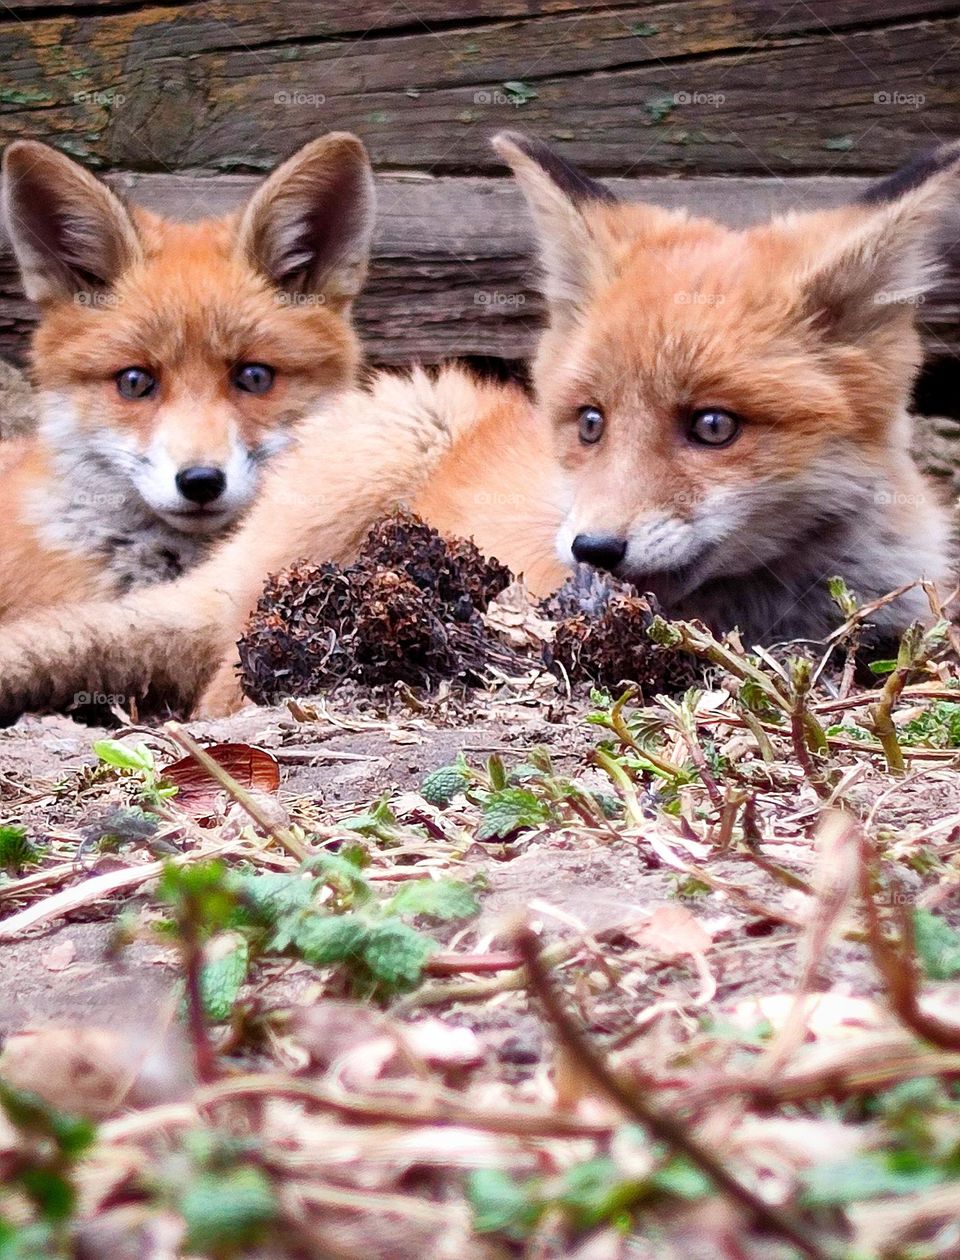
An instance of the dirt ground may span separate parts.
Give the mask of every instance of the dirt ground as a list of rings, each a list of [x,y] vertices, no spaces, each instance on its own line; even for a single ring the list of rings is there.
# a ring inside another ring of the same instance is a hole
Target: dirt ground
[[[959,923],[960,785],[955,752],[939,738],[907,748],[906,774],[893,774],[863,728],[877,693],[840,701],[828,689],[813,695],[834,732],[818,772],[783,726],[768,722],[769,750],[745,727],[735,690],[719,672],[711,690],[625,705],[620,726],[611,697],[566,692],[552,676],[536,672],[483,689],[356,688],[184,727],[205,748],[239,744],[267,750],[279,765],[279,787],[252,797],[260,816],[213,784],[203,809],[181,796],[158,807],[166,822],[157,837],[95,844],[112,812],[142,804],[142,776],[98,760],[95,741],[149,745],[160,770],[183,755],[166,726],[95,728],[61,717],[28,717],[0,734],[0,825],[18,825],[41,849],[31,864],[0,877],[0,1071],[62,1103],[55,1080],[75,1052],[69,1099],[81,1077],[118,1079],[102,1038],[140,1072],[119,1110],[111,1102],[90,1176],[101,1177],[116,1158],[163,1162],[140,1126],[186,1120],[198,1090],[347,1088],[352,1107],[400,1106],[409,1119],[396,1129],[356,1129],[352,1157],[315,1173],[311,1191],[339,1204],[328,1224],[310,1224],[317,1255],[591,1257],[738,1255],[765,1259],[802,1253],[769,1227],[749,1227],[728,1200],[651,1200],[651,1209],[575,1208],[547,1191],[593,1158],[612,1162],[620,1195],[638,1156],[624,1155],[616,1115],[541,987],[557,984],[569,1014],[633,1086],[720,1147],[739,1177],[798,1213],[814,1176],[837,1161],[903,1160],[903,1134],[868,1116],[891,1087],[960,1077],[960,957],[923,977],[923,1009],[945,1023],[926,1024],[890,987],[906,956],[888,972],[858,908],[863,863],[880,862],[872,877],[881,916],[906,903],[952,932]],[[183,1023],[184,952],[160,929],[170,910],[157,898],[157,864],[224,852],[226,865],[274,875],[298,869],[276,836],[302,837],[312,855],[337,854],[361,837],[371,888],[391,897],[413,880],[455,880],[478,891],[475,915],[422,925],[435,950],[419,982],[373,1004],[353,1000],[340,968],[264,954],[246,974],[229,1027],[212,1029],[219,1059],[215,1085],[205,1084]],[[938,1258],[948,1209],[929,1206],[921,1180],[890,1193],[872,1183],[811,1218],[818,1235],[890,1260],[872,1223],[879,1207]],[[499,773],[538,793],[540,815],[490,838],[484,831]],[[106,1260],[131,1254],[102,1242],[117,1213],[116,1192],[97,1199],[77,1228]],[[900,695],[902,724],[942,705],[952,683],[943,670]],[[432,774],[464,757],[473,785],[438,806],[426,786]],[[534,930],[553,980],[523,971],[521,921]],[[409,1175],[393,1144],[420,1142],[408,1116],[433,1108]],[[298,1257],[288,1210],[281,1244],[222,1254]],[[382,1020],[405,1048],[398,1066],[380,1066]],[[405,1222],[388,1244],[376,1220],[380,1194]],[[263,1142],[290,1142],[284,1108],[263,1118]],[[301,1142],[327,1119],[292,1098]],[[84,892],[141,869],[155,874],[114,894]],[[540,1136],[531,1148],[525,1125],[573,1125],[580,1137]],[[378,1133],[390,1149],[389,1173],[365,1147]],[[949,1175],[929,1172],[953,1210]],[[437,1134],[459,1122],[454,1154]],[[487,1203],[489,1168],[506,1178]],[[316,1142],[340,1141],[345,1118]],[[360,1184],[367,1198],[337,1216]]]

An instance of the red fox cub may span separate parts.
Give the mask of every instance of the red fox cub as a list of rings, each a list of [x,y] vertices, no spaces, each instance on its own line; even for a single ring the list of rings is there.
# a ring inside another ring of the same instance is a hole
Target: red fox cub
[[[9,718],[29,707],[67,704],[76,691],[158,695],[189,705],[206,689],[200,709],[219,713],[238,701],[235,642],[268,574],[298,557],[346,561],[375,516],[396,502],[411,503],[439,528],[470,536],[546,592],[579,560],[607,569],[658,595],[667,613],[704,618],[719,632],[739,625],[747,643],[822,636],[837,622],[825,581],[837,573],[865,600],[924,576],[947,580],[947,518],[909,459],[906,406],[920,357],[914,303],[935,278],[941,227],[958,200],[960,150],[942,150],[841,209],[784,216],[742,232],[649,205],[625,204],[537,142],[506,134],[494,143],[513,168],[534,216],[550,318],[535,362],[536,403],[516,388],[479,384],[458,370],[379,379],[306,420],[298,453],[278,461],[244,526],[209,560],[171,586],[131,594],[112,606],[89,602],[0,630],[0,716]],[[912,590],[875,614],[878,634],[895,634],[926,609],[921,595]]]
[[[550,317],[532,370],[537,403],[530,414],[505,404],[495,420],[450,451],[431,478],[419,510],[452,533],[466,534],[519,571],[544,563],[528,525],[542,520],[544,495],[560,498],[555,534],[557,557],[598,566],[656,595],[668,615],[700,618],[720,632],[739,626],[747,643],[823,637],[839,620],[826,580],[837,574],[865,601],[919,579],[949,581],[949,518],[909,457],[909,394],[922,357],[915,307],[937,277],[943,227],[960,219],[960,145],[946,146],[871,188],[859,202],[835,210],[782,216],[742,232],[649,205],[625,204],[534,141],[508,134],[494,142],[513,169],[534,218]],[[930,610],[922,590],[914,589],[873,616],[878,633],[892,635]]]
[[[350,384],[357,370],[360,349],[349,323],[350,306],[365,276],[374,212],[372,177],[364,147],[355,136],[334,132],[306,146],[272,173],[241,212],[192,224],[172,222],[123,202],[101,182],[62,154],[39,143],[17,140],[3,154],[3,195],[6,225],[27,294],[41,309],[32,349],[32,374],[39,391],[40,421],[36,436],[4,444],[0,472],[5,524],[0,539],[0,620],[70,599],[105,597],[136,585],[172,578],[196,563],[253,502],[265,463],[291,440],[294,425],[317,401]]]

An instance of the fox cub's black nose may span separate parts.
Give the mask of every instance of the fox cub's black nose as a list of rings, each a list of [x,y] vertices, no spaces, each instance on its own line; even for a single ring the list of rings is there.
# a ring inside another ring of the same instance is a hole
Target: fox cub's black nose
[[[627,541],[610,535],[579,534],[573,539],[572,552],[576,560],[604,570],[614,571],[626,555]]]
[[[226,477],[221,469],[211,466],[193,466],[182,469],[176,476],[175,481],[178,490],[184,498],[199,505],[204,505],[212,502],[221,496],[226,487]]]

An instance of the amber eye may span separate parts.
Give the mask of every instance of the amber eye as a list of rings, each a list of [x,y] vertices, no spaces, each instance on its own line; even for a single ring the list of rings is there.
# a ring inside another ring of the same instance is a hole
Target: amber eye
[[[578,413],[578,431],[581,442],[585,444],[595,444],[602,436],[604,425],[604,417],[602,411],[595,406],[589,405],[581,408]]]
[[[232,373],[232,382],[240,390],[256,395],[261,395],[265,393],[272,387],[275,377],[275,372],[273,368],[261,363],[246,363],[235,366]]]
[[[691,439],[698,444],[716,447],[722,447],[732,442],[738,435],[742,426],[739,418],[728,412],[719,409],[709,408],[695,412],[691,415],[688,433]]]
[[[117,373],[115,378],[118,390],[122,397],[132,400],[138,400],[150,397],[155,393],[157,386],[156,378],[148,371],[141,367],[129,367]]]

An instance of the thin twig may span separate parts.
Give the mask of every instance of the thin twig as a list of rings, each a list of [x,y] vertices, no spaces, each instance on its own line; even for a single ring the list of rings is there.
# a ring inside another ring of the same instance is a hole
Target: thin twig
[[[638,1122],[655,1138],[683,1155],[706,1175],[718,1190],[739,1205],[759,1227],[784,1239],[813,1260],[826,1260],[827,1254],[812,1238],[810,1230],[781,1209],[764,1201],[737,1178],[673,1116],[656,1109],[615,1075],[589,1039],[567,1013],[558,997],[549,973],[542,963],[539,939],[524,924],[515,933],[516,946],[525,959],[531,990],[538,998],[553,1026],[562,1047],[601,1091]]]
[[[52,921],[103,898],[119,892],[128,892],[161,875],[166,865],[180,866],[217,856],[236,846],[231,842],[167,859],[126,868],[91,877],[46,898],[16,914],[0,921],[0,943],[18,939],[26,930]]]

